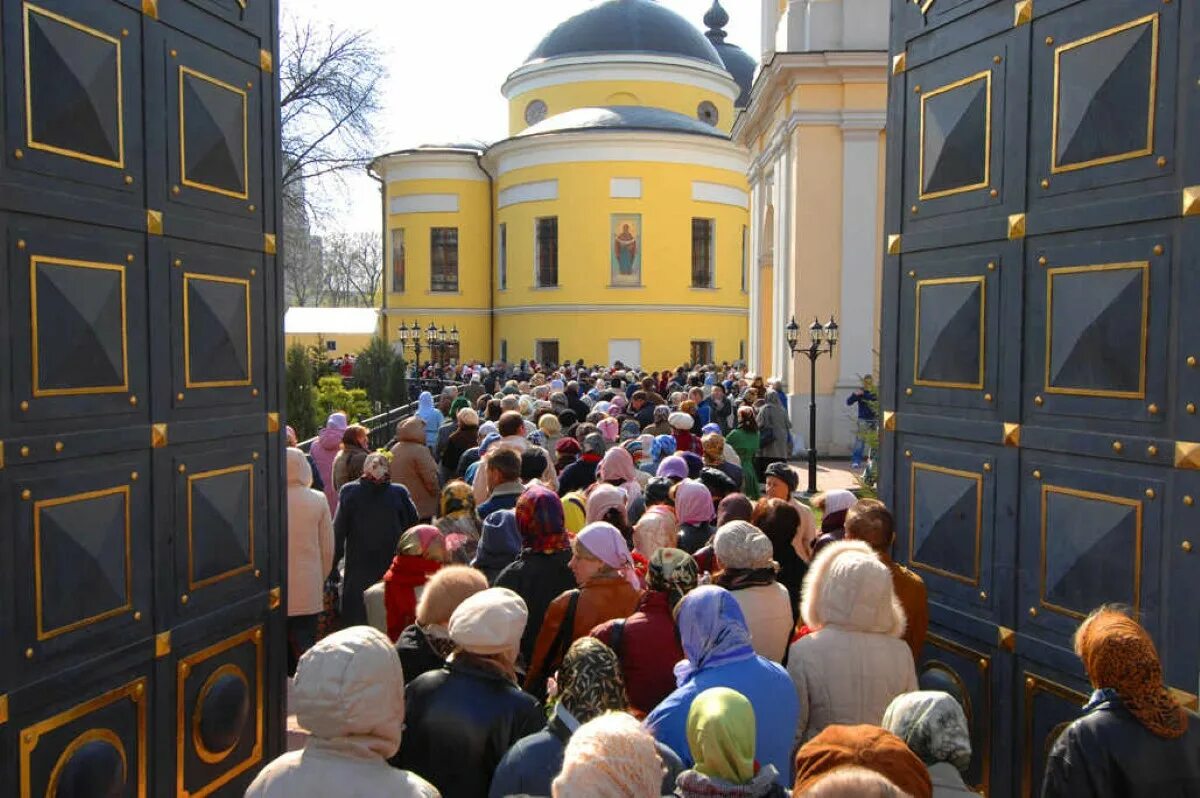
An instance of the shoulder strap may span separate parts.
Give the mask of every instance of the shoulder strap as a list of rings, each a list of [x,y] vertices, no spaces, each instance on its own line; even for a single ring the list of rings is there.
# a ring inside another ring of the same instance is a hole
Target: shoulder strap
[[[559,663],[569,647],[573,637],[573,630],[580,594],[580,590],[576,588],[570,591],[570,598],[565,614],[559,627],[557,636],[542,664],[542,672],[538,676],[548,676],[551,672],[551,665]]]
[[[609,645],[619,660],[622,658],[622,651],[623,635],[626,619],[617,619],[612,623],[609,633]]]

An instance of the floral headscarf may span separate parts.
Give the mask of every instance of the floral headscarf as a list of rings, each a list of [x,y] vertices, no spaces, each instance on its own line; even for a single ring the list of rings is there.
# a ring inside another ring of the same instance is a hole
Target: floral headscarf
[[[628,707],[624,681],[619,661],[615,653],[607,646],[596,638],[585,636],[572,643],[557,671],[558,699],[566,710],[580,723],[584,723],[608,711],[625,711]]]
[[[390,462],[387,456],[379,453],[372,453],[365,458],[361,478],[365,481],[378,484],[384,484],[390,482]]]
[[[401,536],[397,545],[397,555],[423,557],[427,555],[431,546],[438,541],[444,542],[442,534],[438,528],[431,525],[423,524],[412,527]]]
[[[522,493],[517,502],[515,512],[518,528],[525,548],[540,553],[551,553],[568,548],[569,544],[564,523],[564,515],[562,502],[554,492],[536,482],[530,484]]]
[[[909,748],[929,766],[942,762],[948,762],[961,772],[965,772],[971,761],[971,747],[968,723],[962,708],[952,696],[942,691],[916,691],[896,696],[884,713],[881,726],[905,741]]]
[[[705,434],[702,438],[702,443],[703,459],[706,464],[719,464],[724,462],[724,454],[725,438],[718,432],[712,432]]]
[[[684,551],[676,548],[659,548],[650,558],[647,573],[647,589],[667,593],[670,606],[674,608],[685,595],[697,587],[698,581],[698,567],[694,559]]]
[[[1102,695],[1092,697],[1089,707],[1103,697],[1103,691],[1114,691],[1123,705],[1148,731],[1162,738],[1175,739],[1187,733],[1187,715],[1163,683],[1162,667],[1154,643],[1139,623],[1116,610],[1102,610],[1084,623],[1077,636],[1077,649],[1093,685]]]
[[[474,517],[476,512],[476,504],[471,486],[460,480],[453,480],[445,485],[441,493],[439,518],[459,518],[465,516]]]

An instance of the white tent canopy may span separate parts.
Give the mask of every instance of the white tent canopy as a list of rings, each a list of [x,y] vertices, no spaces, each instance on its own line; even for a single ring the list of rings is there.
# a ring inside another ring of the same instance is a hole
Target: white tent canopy
[[[378,330],[379,310],[372,308],[335,308],[313,307],[291,307],[286,312],[284,322],[285,334],[355,334],[372,335]]]

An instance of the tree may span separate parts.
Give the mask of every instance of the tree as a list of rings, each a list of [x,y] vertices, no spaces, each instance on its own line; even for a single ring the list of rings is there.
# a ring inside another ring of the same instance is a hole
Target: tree
[[[373,307],[379,290],[382,273],[382,255],[380,238],[374,233],[338,233],[323,239],[324,270],[329,294],[336,306],[350,306]]]
[[[299,344],[292,344],[288,349],[286,355],[286,406],[288,423],[293,427],[299,440],[304,440],[314,434],[317,428],[316,391],[315,387],[316,375],[313,362],[317,353],[312,348]]]
[[[370,416],[371,406],[365,391],[359,388],[347,389],[340,377],[336,376],[319,377],[316,395],[316,401],[319,412],[326,417],[333,412],[345,412],[350,423],[356,423]]]
[[[383,410],[389,409],[389,381],[394,355],[392,348],[381,336],[374,336],[366,347],[358,353],[354,366],[355,385],[365,390],[369,399],[373,402],[383,406]]]

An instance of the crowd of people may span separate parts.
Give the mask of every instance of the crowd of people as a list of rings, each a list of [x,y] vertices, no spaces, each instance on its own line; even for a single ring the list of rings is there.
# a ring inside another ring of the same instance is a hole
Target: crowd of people
[[[888,506],[843,490],[828,491],[807,504],[797,499],[798,475],[787,463],[789,428],[783,392],[755,376],[717,367],[642,375],[623,370],[543,369],[525,363],[518,369],[473,369],[438,398],[426,393],[385,451],[367,452],[365,431],[335,412],[307,455],[296,447],[287,450],[289,521],[289,705],[308,742],[264,767],[247,796],[390,795],[422,798],[732,796],[957,796],[974,794],[965,777],[975,756],[961,697],[919,688],[916,667],[929,626],[925,584],[891,557],[896,525]],[[1043,792],[1047,798],[1200,794],[1200,730],[1165,687],[1154,643],[1134,618],[1106,606],[1081,623],[1075,645],[1096,692],[1049,752]]]

